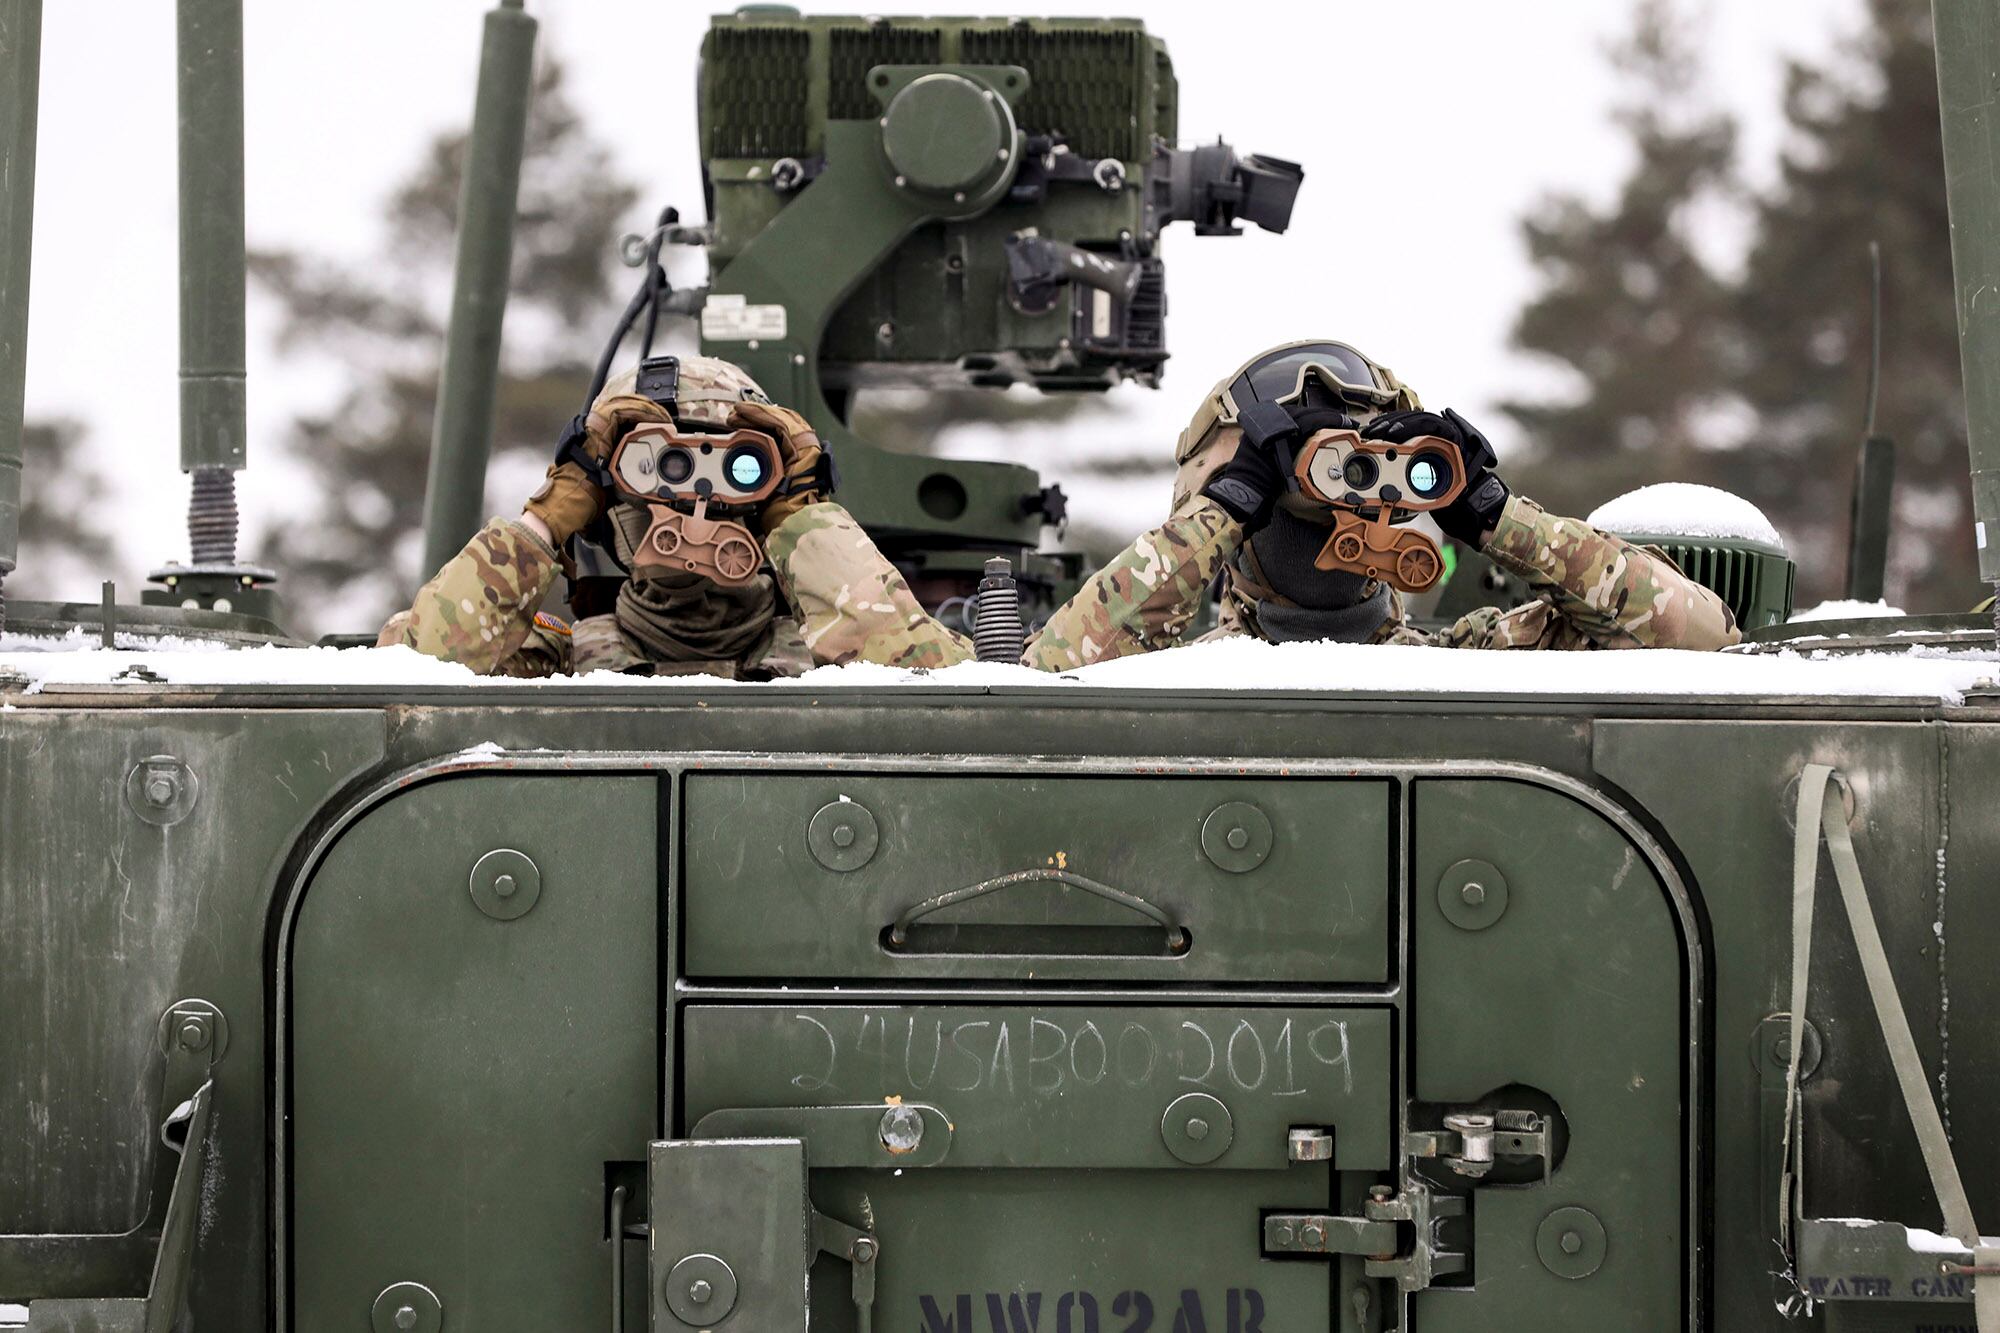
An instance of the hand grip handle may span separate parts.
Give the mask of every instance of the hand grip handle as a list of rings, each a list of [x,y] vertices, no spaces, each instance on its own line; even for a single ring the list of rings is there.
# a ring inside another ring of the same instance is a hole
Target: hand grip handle
[[[1138,896],[1070,871],[1050,868],[1034,868],[1000,875],[970,886],[934,896],[906,909],[889,929],[887,941],[890,948],[901,948],[906,944],[910,927],[919,920],[944,909],[1028,883],[1057,882],[1078,889],[1141,914],[1166,931],[1169,953],[1184,953],[1188,946],[1186,931],[1167,911]]]

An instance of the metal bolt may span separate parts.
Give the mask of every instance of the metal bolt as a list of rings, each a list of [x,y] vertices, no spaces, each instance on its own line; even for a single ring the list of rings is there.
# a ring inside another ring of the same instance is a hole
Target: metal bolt
[[[1580,1234],[1573,1230],[1567,1230],[1562,1233],[1559,1242],[1560,1248],[1567,1254],[1576,1255],[1583,1247],[1583,1240]]]
[[[1302,1228],[1301,1237],[1302,1244],[1308,1249],[1317,1250],[1323,1246],[1325,1238],[1324,1228],[1320,1225],[1315,1223],[1308,1223]]]
[[[198,1017],[188,1017],[180,1027],[178,1035],[180,1043],[184,1050],[199,1052],[209,1046],[210,1034],[207,1023]]]
[[[1232,850],[1241,850],[1246,847],[1250,839],[1248,831],[1240,826],[1230,828],[1224,840]]]
[[[954,193],[953,198],[955,203],[964,203],[967,197],[964,191],[958,191]]]
[[[179,784],[171,773],[163,772],[155,772],[148,777],[144,785],[144,795],[148,803],[156,807],[163,808],[171,806],[176,798]]]
[[[1370,1197],[1378,1201],[1388,1201],[1394,1197],[1394,1190],[1392,1186],[1378,1184],[1370,1187],[1369,1192]]]
[[[877,1252],[877,1246],[875,1240],[868,1236],[863,1236],[856,1239],[852,1244],[850,1254],[853,1262],[865,1264],[873,1261]]]
[[[1210,1124],[1205,1120],[1195,1116],[1186,1122],[1185,1131],[1186,1135],[1189,1139],[1197,1142],[1206,1138],[1210,1130]]]
[[[1294,1242],[1294,1232],[1290,1223],[1279,1222],[1274,1229],[1276,1243],[1282,1246],[1288,1246]]]
[[[688,1289],[688,1293],[690,1300],[698,1304],[703,1304],[709,1301],[712,1295],[712,1288],[710,1283],[705,1279],[698,1278],[691,1283]]]
[[[899,188],[905,188],[907,185],[907,178],[901,174],[895,177],[894,183]]]
[[[903,1104],[887,1108],[880,1122],[879,1135],[884,1147],[893,1154],[901,1155],[915,1150],[920,1144],[924,1131],[923,1117],[915,1108]]]
[[[1776,1061],[1788,1064],[1791,1057],[1792,1046],[1789,1034],[1778,1038],[1773,1047],[1773,1055]]]
[[[855,840],[855,832],[852,826],[844,824],[835,828],[831,834],[831,840],[835,846],[844,849],[852,846]]]
[[[502,898],[510,897],[517,891],[518,885],[515,877],[510,874],[501,874],[496,877],[493,884],[493,889],[496,895]]]
[[[1476,881],[1470,881],[1463,886],[1460,893],[1461,900],[1468,906],[1480,906],[1486,899],[1486,890],[1484,885]]]
[[[394,1313],[393,1322],[397,1328],[407,1330],[416,1327],[418,1320],[418,1313],[414,1307],[406,1304],[399,1307]]]

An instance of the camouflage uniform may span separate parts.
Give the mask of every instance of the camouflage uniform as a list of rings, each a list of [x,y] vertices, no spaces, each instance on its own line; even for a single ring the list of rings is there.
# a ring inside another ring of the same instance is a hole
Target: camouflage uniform
[[[779,583],[765,573],[747,588],[715,594],[715,604],[702,608],[709,623],[740,608],[749,644],[730,656],[709,658],[659,650],[706,627],[677,623],[676,595],[698,591],[695,575],[679,575],[627,585],[627,589],[660,595],[635,598],[640,608],[630,612],[621,593],[619,613],[593,616],[569,625],[537,612],[563,568],[563,558],[540,535],[517,519],[493,518],[419,591],[410,608],[391,618],[378,635],[378,645],[405,645],[484,675],[535,677],[600,670],[719,674],[796,675],[819,662],[800,637],[798,621],[774,611],[796,595],[788,585],[796,570],[809,580],[803,592],[808,604],[841,602],[839,590],[814,581],[802,562],[788,560],[779,570]],[[682,359],[676,409],[681,419],[728,426],[737,404],[769,402],[741,368],[710,357]],[[647,519],[632,507],[613,503],[608,510],[616,554],[628,564]],[[635,391],[636,371],[609,382],[593,407],[593,414]],[[767,539],[776,547],[801,519],[795,514],[778,525]],[[828,503],[808,507],[831,512],[858,534],[859,530],[839,506]],[[895,575],[877,553],[876,564]],[[762,633],[746,622],[767,624]]]
[[[1689,579],[1658,548],[1641,548],[1575,520],[1547,514],[1525,497],[1513,496],[1484,550],[1496,563],[1527,580],[1537,596],[1519,607],[1476,609],[1443,630],[1427,631],[1408,625],[1400,596],[1390,591],[1388,614],[1368,642],[1470,648],[1578,649],[1660,647],[1711,650],[1739,641],[1732,613],[1715,593]],[[1146,534],[1097,574],[1050,620],[1030,650],[1031,664],[1057,670],[1178,644],[1205,588],[1225,570],[1229,575],[1219,627],[1204,639],[1257,633],[1256,604],[1271,595],[1234,563],[1242,541],[1242,527],[1215,503],[1197,495],[1162,527]]]
[[[1572,519],[1551,515],[1523,496],[1511,497],[1484,551],[1496,563],[1527,580],[1537,596],[1513,610],[1482,607],[1440,631],[1423,631],[1407,624],[1401,596],[1389,590],[1387,616],[1367,641],[1466,648],[1574,649],[1660,647],[1711,650],[1735,643],[1741,638],[1730,609],[1716,594],[1684,575],[1663,550],[1638,547]],[[1223,586],[1218,627],[1203,639],[1258,633],[1256,605],[1274,597],[1243,565],[1244,530],[1229,514],[1200,493],[1240,445],[1240,428],[1222,421],[1221,395],[1227,379],[1212,389],[1177,442],[1173,514],[1164,525],[1145,534],[1090,579],[1029,644],[1028,663],[1055,671],[1180,644],[1206,590],[1220,579]],[[1416,406],[1415,392],[1385,372],[1400,394],[1397,406]]]
[[[1401,597],[1390,590],[1386,617],[1368,638],[1372,642],[1472,648],[1582,649],[1636,647],[1720,648],[1740,638],[1730,610],[1714,593],[1685,576],[1664,552],[1631,544],[1572,519],[1557,517],[1519,496],[1511,499],[1485,549],[1492,560],[1528,580],[1538,596],[1517,608],[1475,610],[1442,631],[1424,631],[1407,624]],[[1111,658],[1181,645],[1211,586],[1223,583],[1220,624],[1207,638],[1259,633],[1256,603],[1273,599],[1239,561],[1245,535],[1239,522],[1199,492],[1235,451],[1241,431],[1220,419],[1222,382],[1212,391],[1178,440],[1173,512],[1166,523],[1144,534],[1098,572],[1028,641],[1022,662],[1037,669],[1062,672]],[[973,659],[972,643],[925,614],[903,581],[844,510],[826,504],[805,510],[771,536],[770,555],[798,610],[803,633],[817,660],[936,667]],[[1384,371],[1399,396],[1393,406],[1416,406],[1415,392]]]

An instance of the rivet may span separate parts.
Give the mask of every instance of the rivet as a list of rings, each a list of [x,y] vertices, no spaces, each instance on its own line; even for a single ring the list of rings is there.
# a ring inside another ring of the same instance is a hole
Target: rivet
[[[1196,1117],[1187,1121],[1185,1131],[1188,1138],[1194,1141],[1199,1141],[1207,1137],[1211,1127],[1206,1120]]]
[[[1477,906],[1484,903],[1486,895],[1485,885],[1473,880],[1463,886],[1460,893],[1461,900],[1469,906]]]

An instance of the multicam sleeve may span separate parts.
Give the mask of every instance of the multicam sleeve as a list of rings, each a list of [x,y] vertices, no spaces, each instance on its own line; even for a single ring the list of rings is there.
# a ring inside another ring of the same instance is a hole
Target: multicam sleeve
[[[538,631],[536,612],[559,570],[555,551],[520,522],[494,517],[420,589],[410,609],[392,618],[378,636],[378,646],[404,645],[439,659],[458,663],[481,675],[547,674],[561,668],[563,636]]]
[[[1179,645],[1208,585],[1242,543],[1242,526],[1216,503],[1197,494],[1177,510],[1165,524],[1144,534],[1093,576],[1057,611],[1028,645],[1025,660],[1030,667],[1061,672],[1102,660]]]
[[[1547,513],[1522,496],[1514,496],[1508,503],[1484,551],[1497,563],[1527,579],[1539,596],[1536,600],[1504,612],[1488,609],[1472,612],[1444,633],[1441,640],[1453,646],[1489,648],[1615,648],[1648,647],[1714,650],[1739,642],[1740,634],[1730,609],[1715,593],[1684,575],[1665,553],[1638,547],[1579,521]]]
[[[972,643],[926,613],[903,578],[848,512],[836,502],[822,500],[785,517],[767,536],[767,551],[779,583],[795,611],[805,641],[817,664],[840,664],[858,661],[905,667],[941,667],[973,659]]]

